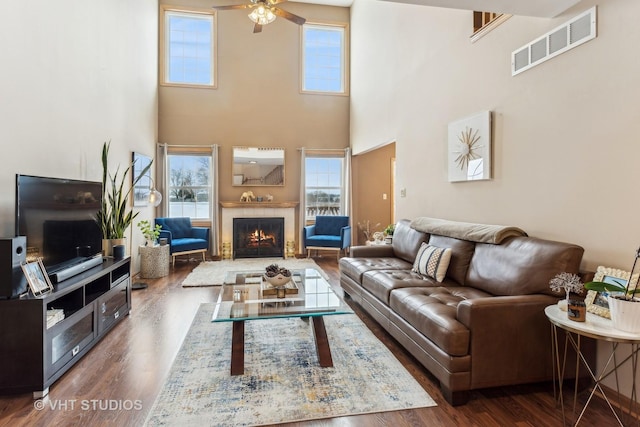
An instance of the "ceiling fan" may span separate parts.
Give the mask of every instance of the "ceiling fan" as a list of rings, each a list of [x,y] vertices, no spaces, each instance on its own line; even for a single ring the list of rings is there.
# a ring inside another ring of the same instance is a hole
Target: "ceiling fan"
[[[252,9],[251,13],[247,16],[255,23],[253,33],[258,33],[262,31],[262,27],[272,22],[279,16],[299,25],[303,25],[306,21],[306,19],[276,7],[276,5],[286,2],[288,0],[250,0],[249,4],[218,6],[213,6],[213,8],[219,11],[223,10],[242,9]]]

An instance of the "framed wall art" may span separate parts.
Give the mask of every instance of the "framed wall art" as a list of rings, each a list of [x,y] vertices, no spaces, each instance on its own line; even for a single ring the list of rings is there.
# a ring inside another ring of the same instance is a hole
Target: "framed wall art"
[[[491,147],[492,143],[491,126],[491,111],[483,111],[471,116],[450,123],[448,127],[448,177],[450,182],[485,180],[491,179]]]
[[[151,158],[140,153],[132,152],[132,183],[135,183],[133,190],[133,194],[134,206],[147,206],[148,204],[149,193],[151,186],[151,169],[148,169],[144,175],[140,179],[136,184],[137,177],[140,176],[141,172],[152,162]]]
[[[600,292],[589,290],[585,299],[585,302],[588,312],[607,318],[611,318],[609,308],[607,292]],[[630,279],[630,272],[606,267],[602,266],[598,266],[595,274],[593,280],[594,281],[609,283],[616,283],[625,286]],[[632,283],[632,288],[634,288],[633,283],[638,281],[638,275],[634,275]]]
[[[36,260],[37,261],[23,263],[21,266],[27,280],[30,289],[34,296],[40,296],[48,293],[52,291],[53,287],[42,261],[42,257]]]

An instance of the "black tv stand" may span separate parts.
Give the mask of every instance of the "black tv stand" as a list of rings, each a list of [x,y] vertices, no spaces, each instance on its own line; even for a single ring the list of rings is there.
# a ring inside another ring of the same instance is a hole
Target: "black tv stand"
[[[0,366],[2,370],[0,377],[0,394],[12,394],[32,392],[35,399],[48,395],[49,387],[66,372],[108,333],[112,328],[129,314],[131,307],[130,257],[120,260],[107,259],[98,266],[91,268],[55,285],[53,292],[36,298],[30,293],[18,298],[0,301]]]

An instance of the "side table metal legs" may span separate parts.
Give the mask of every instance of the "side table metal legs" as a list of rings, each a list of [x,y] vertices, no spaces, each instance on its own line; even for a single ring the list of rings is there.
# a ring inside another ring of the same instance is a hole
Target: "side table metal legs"
[[[580,422],[588,406],[597,390],[608,406],[620,426],[625,426],[621,418],[633,418],[637,412],[637,404],[636,379],[638,364],[638,354],[640,350],[640,344],[631,344],[631,353],[618,362],[617,350],[621,347],[619,342],[612,342],[611,352],[600,374],[596,376],[594,367],[590,367],[581,350],[581,335],[564,330],[565,334],[564,350],[561,358],[558,342],[558,327],[552,323],[552,346],[555,370],[554,375],[554,394],[561,407],[564,426],[566,421],[564,410],[563,385],[569,343],[576,352],[576,363],[575,382],[573,402],[573,419],[575,419],[575,427]],[[610,399],[606,394],[601,384],[603,380],[615,373],[616,390],[618,397],[616,401],[620,402],[620,387],[618,369],[629,361],[632,369],[632,386],[629,407],[626,413],[621,407],[619,415]],[[594,384],[588,398],[576,419],[576,413],[578,390],[578,377],[580,365],[585,367]],[[556,389],[556,374],[558,382],[558,389]]]

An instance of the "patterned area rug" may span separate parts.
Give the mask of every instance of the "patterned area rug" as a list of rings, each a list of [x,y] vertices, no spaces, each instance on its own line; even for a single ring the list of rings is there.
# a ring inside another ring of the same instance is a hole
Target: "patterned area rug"
[[[197,287],[223,285],[227,273],[231,271],[241,271],[262,270],[270,264],[275,263],[282,267],[290,269],[294,269],[315,268],[324,274],[315,262],[311,259],[302,259],[292,258],[288,259],[278,258],[258,258],[260,259],[238,260],[206,261],[199,264],[185,279],[182,284],[183,287]]]
[[[277,319],[245,322],[245,375],[230,376],[231,323],[211,323],[214,304],[201,305],[171,369],[168,377],[146,420],[146,426],[174,425],[189,426],[248,426],[281,423],[432,406],[436,405],[434,401],[378,339],[366,327],[355,314],[325,316],[325,323],[330,342],[334,364],[334,368],[322,368],[318,366],[311,323],[302,319]]]

